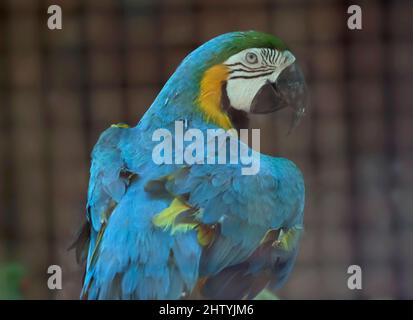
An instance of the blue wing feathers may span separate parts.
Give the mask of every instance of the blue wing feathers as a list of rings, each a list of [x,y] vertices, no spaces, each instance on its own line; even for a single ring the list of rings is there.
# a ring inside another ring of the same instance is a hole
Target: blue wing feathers
[[[89,254],[97,247],[96,260],[93,264],[88,263],[83,292],[88,298],[95,299],[117,298],[124,299],[179,299],[184,291],[190,292],[201,276],[211,277],[209,288],[213,288],[213,276],[222,281],[223,274],[227,275],[230,267],[237,271],[235,280],[243,275],[252,281],[263,270],[271,270],[280,279],[284,279],[291,269],[295,254],[280,260],[280,254],[269,250],[267,259],[259,258],[256,253],[264,236],[268,230],[302,225],[302,214],[304,199],[304,186],[300,171],[289,160],[261,156],[261,170],[257,176],[243,176],[238,165],[171,165],[155,166],[150,159],[150,146],[138,144],[146,133],[138,130],[139,126],[131,129],[111,128],[105,131],[94,148],[88,196],[89,220],[92,225]],[[200,210],[195,217],[202,224],[219,226],[217,235],[209,246],[203,247],[198,242],[196,230],[173,234],[169,231],[154,226],[152,220],[154,216],[169,206],[175,196],[183,197],[189,205]],[[163,181],[166,195],[156,196],[158,188],[144,188],[153,180]],[[129,183],[120,173],[125,169],[137,175],[136,181]],[[97,244],[96,237],[104,221],[106,225],[101,241]],[[277,270],[272,267],[275,261],[285,261]],[[235,266],[245,263],[249,266],[242,272]],[[114,210],[107,210],[113,202]]]

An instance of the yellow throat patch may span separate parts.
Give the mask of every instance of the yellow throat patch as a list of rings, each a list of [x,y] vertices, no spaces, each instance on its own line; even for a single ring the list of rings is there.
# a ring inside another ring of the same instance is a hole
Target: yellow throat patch
[[[201,81],[200,88],[200,93],[198,99],[198,103],[202,111],[205,115],[207,121],[210,121],[227,130],[233,127],[233,126],[228,116],[221,108],[222,84],[227,80],[228,74],[228,68],[221,64],[220,65],[216,65],[208,69],[205,73]]]

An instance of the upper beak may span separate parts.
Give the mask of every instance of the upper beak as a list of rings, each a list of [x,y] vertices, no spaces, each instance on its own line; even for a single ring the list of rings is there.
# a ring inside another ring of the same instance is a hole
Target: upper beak
[[[309,102],[308,92],[304,77],[297,63],[295,62],[283,70],[275,82],[266,81],[268,82],[262,86],[252,101],[250,112],[258,114],[269,113],[277,111],[284,108],[289,107],[294,110],[294,116],[290,128],[290,132],[298,124],[300,119],[304,116]]]

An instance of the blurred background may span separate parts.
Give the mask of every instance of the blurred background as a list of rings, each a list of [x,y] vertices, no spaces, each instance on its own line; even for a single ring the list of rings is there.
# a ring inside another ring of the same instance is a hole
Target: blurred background
[[[338,299],[413,298],[413,255],[411,247],[413,239],[413,2],[408,0],[383,1],[235,0],[84,0],[1,0],[0,8],[0,298],[53,299],[76,299],[79,295],[83,269],[75,263],[74,252],[67,249],[84,218],[89,166],[89,154],[100,133],[112,123],[124,122],[135,125],[181,60],[197,46],[215,36],[229,31],[254,29],[273,33],[287,42],[300,61],[311,90],[312,102],[308,115],[289,137],[277,125],[271,124],[272,134],[261,138],[263,147],[298,164],[305,176],[307,192],[305,215],[306,230],[296,266],[287,284],[279,293],[280,298]],[[347,7],[352,4],[361,5],[363,15],[363,31],[347,30]],[[47,267],[53,264],[61,265],[63,272],[63,290],[50,291],[47,287]],[[63,29],[52,31],[47,28],[47,7],[53,4],[61,5],[63,12]],[[363,290],[349,290],[347,269],[350,264],[361,265],[363,272]]]

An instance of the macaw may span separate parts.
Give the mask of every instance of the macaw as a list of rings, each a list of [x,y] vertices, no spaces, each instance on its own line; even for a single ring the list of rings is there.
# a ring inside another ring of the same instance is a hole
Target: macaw
[[[183,121],[186,128],[195,128],[203,132],[209,129],[238,130],[246,127],[249,114],[270,113],[290,106],[294,111],[294,125],[304,113],[308,101],[305,81],[293,54],[281,40],[269,34],[253,31],[225,33],[201,45],[183,60],[137,125],[115,124],[102,133],[92,152],[86,221],[80,232],[76,245],[77,257],[86,262],[81,299],[252,299],[264,290],[275,290],[284,283],[294,264],[303,227],[304,184],[301,172],[291,161],[262,154],[250,148],[240,139],[236,143],[259,157],[260,167],[256,174],[242,174],[240,162],[212,163],[201,157],[190,163],[179,159],[178,153],[188,145],[188,140],[174,150],[172,163],[157,163],[153,155],[159,140],[154,141],[154,132],[160,129],[173,133],[163,138],[172,143],[177,121]],[[215,158],[222,144],[211,153]]]

